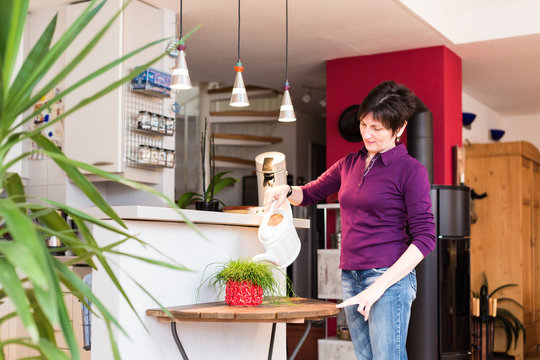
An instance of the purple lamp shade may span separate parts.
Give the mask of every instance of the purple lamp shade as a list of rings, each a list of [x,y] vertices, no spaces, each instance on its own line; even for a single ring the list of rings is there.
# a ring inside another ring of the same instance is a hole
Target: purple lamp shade
[[[462,120],[463,126],[469,126],[475,119],[477,114],[464,112],[462,114]]]
[[[494,141],[497,141],[501,139],[505,133],[505,131],[500,129],[490,129],[491,137]]]

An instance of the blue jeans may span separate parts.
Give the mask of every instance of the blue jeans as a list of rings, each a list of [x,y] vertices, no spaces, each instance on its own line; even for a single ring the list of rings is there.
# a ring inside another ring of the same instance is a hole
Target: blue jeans
[[[364,316],[357,311],[357,305],[345,307],[345,312],[357,359],[362,360],[407,360],[406,341],[411,305],[416,296],[417,283],[415,269],[401,280],[386,290],[386,291],[372,307],[370,312],[368,321],[364,321]],[[364,270],[342,270],[342,284],[343,298],[347,299],[356,295],[364,290],[376,280],[387,268]]]

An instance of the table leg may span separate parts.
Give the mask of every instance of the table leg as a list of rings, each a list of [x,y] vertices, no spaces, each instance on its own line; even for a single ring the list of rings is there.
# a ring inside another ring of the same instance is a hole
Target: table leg
[[[305,321],[307,322],[306,328],[303,335],[302,336],[288,360],[294,360],[300,349],[306,339],[311,328],[312,322],[309,320]]]
[[[276,323],[272,323],[272,327],[270,343],[269,349],[268,360],[271,360],[272,358],[273,348],[275,336],[276,327]]]
[[[171,323],[171,328],[173,337],[178,348],[184,360],[188,360],[188,357],[180,341],[176,328],[176,323],[177,322],[173,321]]]

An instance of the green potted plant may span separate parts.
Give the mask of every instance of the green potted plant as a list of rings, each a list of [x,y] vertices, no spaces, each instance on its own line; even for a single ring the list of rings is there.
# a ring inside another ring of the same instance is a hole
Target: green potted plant
[[[119,358],[117,344],[111,333],[113,326],[126,332],[87,285],[70,269],[70,265],[83,263],[106,273],[129,307],[136,310],[114,273],[106,256],[110,253],[126,256],[131,255],[118,252],[117,245],[126,241],[144,242],[127,231],[124,223],[81,170],[158,196],[170,206],[176,208],[175,203],[149,186],[130,181],[87,164],[66,157],[55,144],[42,135],[47,128],[135,77],[140,70],[135,70],[118,80],[101,88],[54,119],[30,130],[25,126],[47,108],[70,93],[140,52],[167,39],[152,42],[98,69],[70,87],[57,94],[37,110],[33,106],[60,83],[86,58],[124,9],[120,9],[82,48],[63,68],[47,77],[50,70],[71,43],[81,41],[77,35],[85,33],[85,27],[100,11],[106,1],[91,0],[85,9],[56,41],[52,42],[58,16],[54,16],[25,58],[17,72],[16,62],[18,55],[24,53],[20,47],[28,11],[28,0],[8,0],[2,2],[0,41],[0,290],[0,302],[11,301],[14,311],[0,316],[0,324],[18,317],[29,335],[21,338],[0,338],[0,359],[5,359],[7,346],[15,344],[37,352],[36,358],[60,360],[81,358],[74,331],[64,299],[64,292],[69,291],[83,303],[91,301],[94,311],[105,321],[109,331],[115,360]],[[26,195],[20,176],[9,171],[14,165],[35,153],[46,155],[54,161],[75,186],[79,188],[91,202],[118,225],[113,226],[71,206],[45,198],[37,199]],[[99,247],[91,231],[90,226],[106,229],[122,235],[124,240],[111,246]],[[56,258],[46,246],[45,240],[55,235],[66,249],[75,253],[74,260],[63,262]],[[171,259],[170,263],[137,256],[139,260],[179,270],[186,270]],[[30,139],[39,145],[39,149],[13,154],[13,149]],[[69,350],[69,354],[58,348],[55,327],[60,329]],[[66,213],[77,225],[79,237],[58,211]],[[145,68],[166,55],[162,53],[141,66]],[[188,38],[196,28],[182,39]]]
[[[280,281],[277,280],[274,272],[275,266],[264,262],[255,262],[250,259],[240,259],[236,260],[231,260],[218,266],[215,273],[202,283],[208,282],[211,287],[221,289],[225,288],[225,302],[230,305],[237,306],[256,306],[261,304],[264,297],[278,296],[280,292]]]
[[[520,331],[525,339],[525,329],[522,323],[517,316],[516,316],[509,310],[498,305],[512,303],[523,309],[523,305],[518,302],[514,299],[506,297],[497,297],[497,312],[494,320],[499,326],[503,328],[506,336],[506,347],[505,354],[509,351],[513,342],[514,344],[514,350],[517,346]],[[502,289],[519,286],[513,283],[501,285],[489,293],[488,280],[486,274],[483,273],[484,282],[483,283],[487,290],[488,298],[492,298]],[[483,306],[480,309],[480,316],[486,316],[489,312],[487,305],[484,301]],[[475,298],[480,298],[480,292],[473,291],[472,295]]]
[[[206,173],[207,163],[206,158],[207,128],[208,126],[207,119],[205,119],[204,127],[201,133],[201,159],[202,181],[202,193],[191,192],[187,192],[181,195],[177,202],[178,207],[182,209],[194,202],[197,210],[218,211],[219,209],[219,204],[225,205],[222,201],[215,198],[215,195],[226,187],[234,185],[238,180],[232,177],[223,177],[230,172],[221,172],[215,175],[215,148],[213,135],[209,138],[210,144],[210,167],[210,181],[207,187],[206,184]]]

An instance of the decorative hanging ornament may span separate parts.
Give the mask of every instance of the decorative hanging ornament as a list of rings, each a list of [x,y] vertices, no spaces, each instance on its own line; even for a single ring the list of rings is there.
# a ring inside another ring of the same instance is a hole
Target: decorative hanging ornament
[[[296,121],[296,119],[292,102],[289,91],[290,86],[287,80],[284,86],[284,92],[282,104],[280,108],[280,112],[279,116],[278,121],[283,122],[292,122]]]
[[[230,102],[230,106],[238,107],[242,107],[249,106],[249,100],[248,102],[247,92],[244,83],[242,75],[244,68],[241,62],[239,61],[234,68],[236,72],[236,76],[233,88]]]
[[[176,58],[176,63],[172,76],[170,88],[174,90],[184,90],[191,89],[192,87],[189,75],[187,64],[185,57],[185,52],[186,46],[182,38],[182,17],[183,13],[182,8],[182,0],[179,0],[179,18],[178,35],[179,43],[177,47],[178,55]]]
[[[191,89],[192,87],[185,57],[185,52],[186,46],[182,43],[178,46],[179,54],[176,60],[176,65],[173,71],[171,85],[171,89],[178,90],[182,90]]]
[[[292,102],[289,91],[290,87],[288,80],[288,0],[286,0],[286,52],[285,77],[284,92],[283,97],[282,104],[280,108],[280,113],[277,121],[284,122],[292,122],[296,121],[296,119]]]
[[[240,0],[238,0],[238,41],[237,45],[238,59],[235,67],[236,75],[234,84],[229,105],[235,107],[244,107],[249,106],[249,102],[246,90],[243,79],[242,73],[244,68],[240,59]]]

